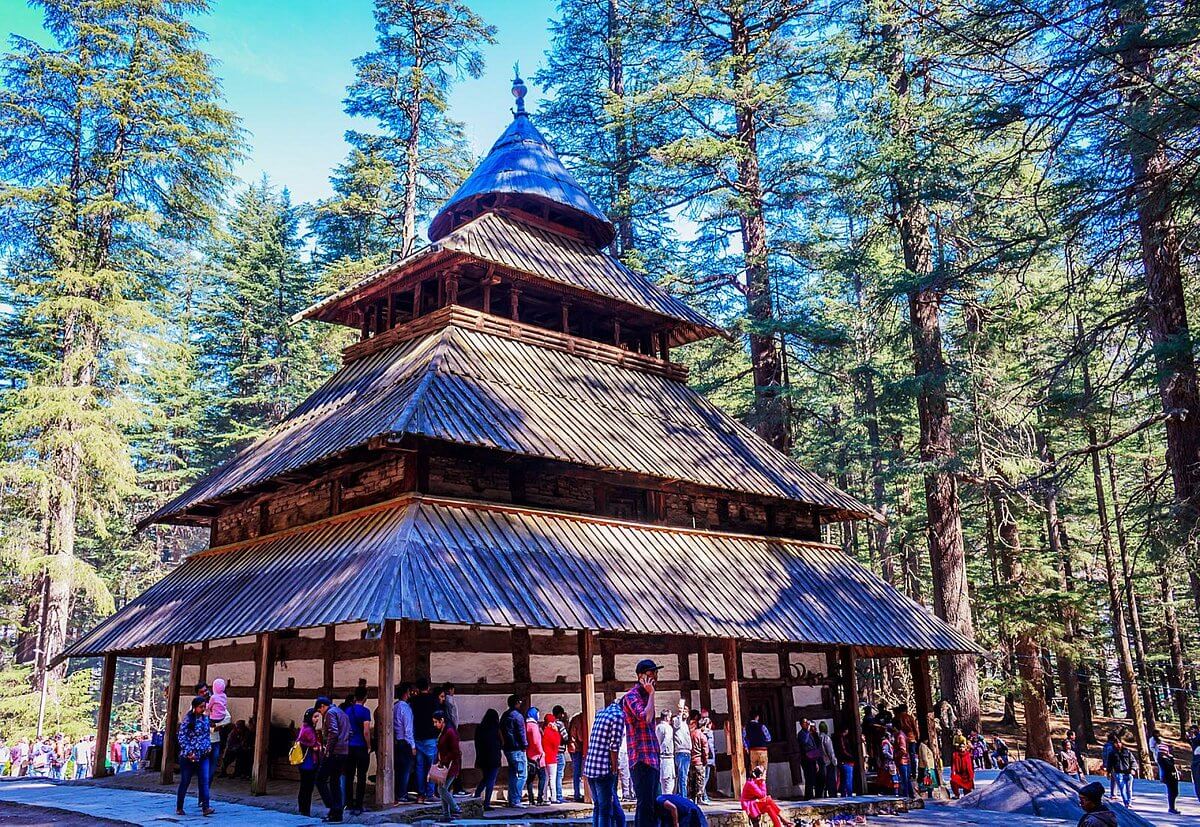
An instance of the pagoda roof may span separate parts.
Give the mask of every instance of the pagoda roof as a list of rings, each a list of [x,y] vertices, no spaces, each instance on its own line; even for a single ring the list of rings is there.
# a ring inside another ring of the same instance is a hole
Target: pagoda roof
[[[562,163],[557,154],[534,125],[526,112],[521,110],[474,171],[434,217],[429,228],[429,240],[436,242],[489,207],[501,204],[509,208],[536,214],[544,210],[552,220],[580,233],[598,247],[604,247],[611,243],[615,234],[613,226]]]
[[[379,438],[397,441],[408,435],[616,471],[624,471],[734,492],[796,501],[818,506],[832,520],[879,516],[870,508],[780,452],[681,382],[666,376],[460,326],[452,315],[444,328],[371,353],[347,364],[279,425],[145,520],[143,524],[177,518],[190,510],[336,456]]]
[[[582,297],[593,296],[621,303],[639,311],[651,313],[673,323],[672,345],[684,344],[724,332],[718,325],[690,307],[687,303],[627,267],[616,258],[581,240],[495,212],[486,212],[458,227],[435,243],[399,261],[376,270],[349,287],[318,302],[296,315],[295,319],[335,321],[347,303],[356,301],[400,279],[407,271],[429,265],[434,255],[463,255],[485,264],[497,265],[515,273],[579,293]]]
[[[156,652],[173,645],[342,623],[408,620],[468,625],[732,638],[743,640],[859,647],[878,654],[905,651],[978,652],[973,642],[832,545],[666,527],[544,510],[408,495],[394,500],[268,536],[196,553],[69,648],[60,658],[115,652]]]

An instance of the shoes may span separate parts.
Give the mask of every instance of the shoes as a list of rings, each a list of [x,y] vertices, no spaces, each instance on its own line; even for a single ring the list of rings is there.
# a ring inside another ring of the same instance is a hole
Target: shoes
[[[203,810],[202,813],[205,816],[212,816],[215,812],[214,808],[208,807]]]
[[[511,806],[522,809],[528,808],[529,804],[525,802],[519,802]]]
[[[176,809],[176,815],[180,815],[181,816],[185,815],[185,811],[181,808]]]

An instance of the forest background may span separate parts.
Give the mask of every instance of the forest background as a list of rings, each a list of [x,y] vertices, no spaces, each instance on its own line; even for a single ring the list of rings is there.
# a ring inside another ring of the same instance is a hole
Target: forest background
[[[1200,148],[1200,8],[1183,0],[822,0],[559,0],[543,55],[530,55],[533,118],[618,228],[613,253],[736,332],[680,351],[694,385],[783,450],[872,505],[887,521],[830,527],[827,538],[979,641],[989,658],[945,657],[937,665],[939,689],[968,725],[1010,691],[1022,702],[1030,754],[1049,756],[1048,709],[1060,705],[1088,738],[1093,714],[1125,715],[1142,735],[1153,721],[1187,724],[1200,713],[1200,553],[1200,387],[1188,317],[1196,311]],[[297,204],[284,180],[236,178],[251,138],[227,103],[203,33],[209,5],[199,0],[35,0],[44,28],[37,39],[13,35],[0,67],[0,700],[0,736],[89,728],[94,664],[51,665],[69,640],[159,578],[205,538],[179,527],[132,532],[136,521],[283,417],[336,367],[346,332],[289,321],[296,311],[424,241],[423,225],[479,157],[450,102],[456,86],[480,77],[498,30],[468,4],[443,0],[375,0],[375,41],[363,40],[344,99],[346,157],[328,172],[332,195]],[[161,719],[160,663],[121,659],[118,678],[119,722],[132,729]],[[884,694],[905,694],[903,669],[881,661],[866,678]]]

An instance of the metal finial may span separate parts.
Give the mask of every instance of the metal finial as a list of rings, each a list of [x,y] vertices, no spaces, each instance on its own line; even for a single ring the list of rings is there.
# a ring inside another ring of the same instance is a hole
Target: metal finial
[[[514,78],[512,84],[512,93],[516,100],[516,114],[520,115],[525,113],[525,109],[524,98],[528,90],[525,82],[521,79],[519,69],[519,63],[514,63]]]

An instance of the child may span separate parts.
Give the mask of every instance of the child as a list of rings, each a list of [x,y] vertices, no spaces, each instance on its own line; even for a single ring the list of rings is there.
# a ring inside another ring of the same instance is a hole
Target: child
[[[218,678],[213,681],[212,690],[207,707],[207,715],[216,727],[226,723],[224,719],[228,716],[228,699],[225,691],[226,687],[226,679]]]

